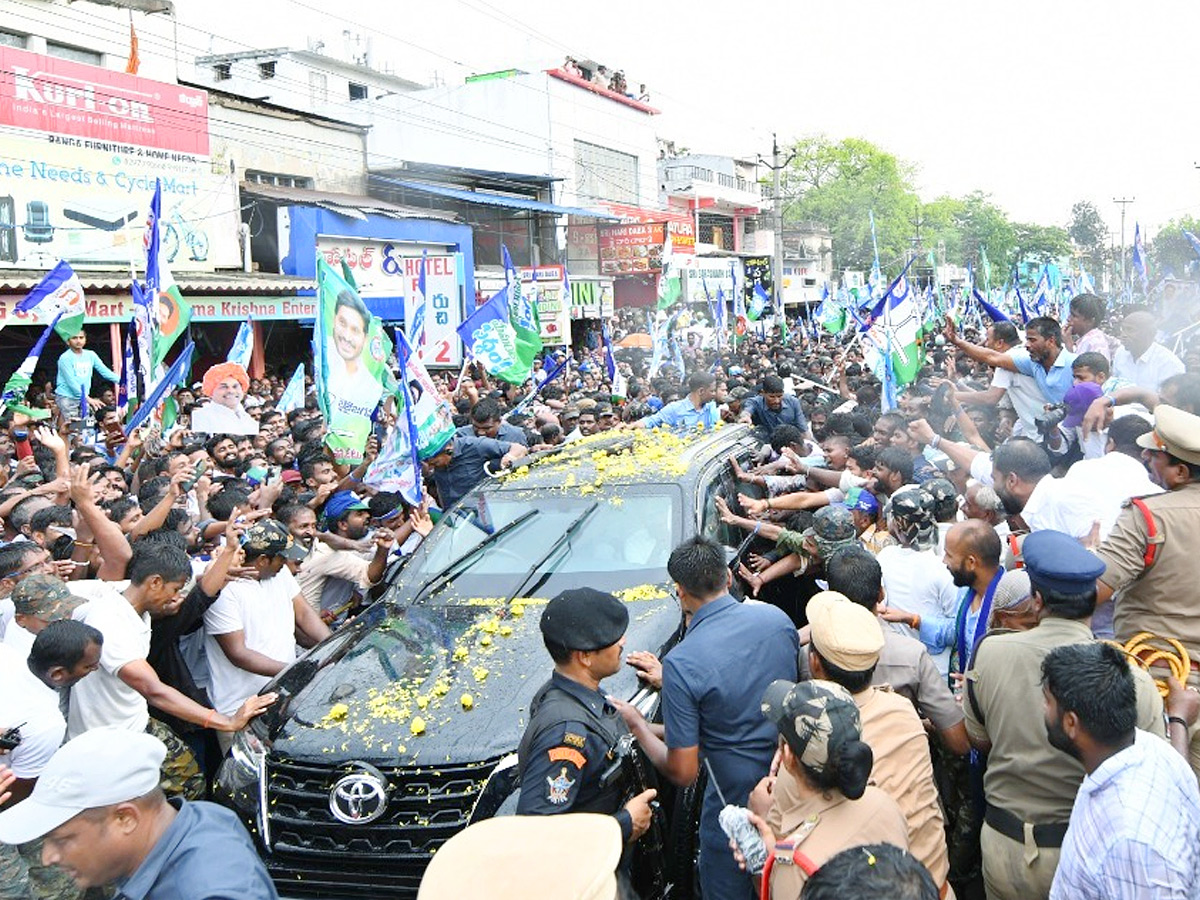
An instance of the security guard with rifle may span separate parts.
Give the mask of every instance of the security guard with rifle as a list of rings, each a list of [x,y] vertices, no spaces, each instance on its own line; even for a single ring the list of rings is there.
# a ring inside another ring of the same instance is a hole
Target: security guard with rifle
[[[626,846],[641,837],[653,823],[655,789],[644,789],[621,805],[631,788],[644,788],[642,778],[626,778],[623,770],[634,765],[631,735],[617,712],[600,689],[601,680],[620,671],[629,615],[625,604],[612,595],[586,587],[562,591],[545,606],[540,622],[544,642],[556,666],[550,679],[537,691],[530,705],[530,720],[517,752],[521,789],[517,814],[548,815],[569,812],[591,812],[615,815]]]

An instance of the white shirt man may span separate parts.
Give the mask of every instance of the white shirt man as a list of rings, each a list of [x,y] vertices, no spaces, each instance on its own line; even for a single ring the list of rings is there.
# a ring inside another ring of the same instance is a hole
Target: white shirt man
[[[882,548],[877,555],[882,572],[886,604],[924,617],[951,618],[957,613],[959,591],[953,582],[953,577],[935,551],[894,545]],[[939,653],[930,655],[942,676],[948,675],[951,649],[947,648]],[[917,637],[913,629],[905,629],[908,636]]]
[[[58,694],[40,682],[27,668],[27,657],[6,646],[0,646],[0,685],[4,686],[0,693],[0,731],[20,725],[21,743],[9,753],[0,753],[0,764],[7,765],[18,779],[36,779],[50,758],[62,743],[66,725],[58,706]]]
[[[122,592],[130,583],[93,581],[88,583],[89,602],[77,608],[71,617],[99,630],[104,636],[99,669],[72,688],[68,719],[68,737],[73,738],[92,728],[112,726],[134,731],[145,731],[149,718],[146,698],[119,677],[120,668],[131,662],[146,659],[150,649],[151,626],[149,612],[138,614]]]
[[[1141,355],[1135,358],[1125,346],[1121,346],[1113,356],[1112,375],[1146,389],[1157,391],[1166,378],[1185,371],[1185,365],[1175,354],[1155,341]]]
[[[246,699],[258,693],[271,677],[256,673],[240,667],[230,660],[217,637],[242,631],[246,648],[285,665],[296,660],[296,613],[294,602],[301,594],[301,588],[288,568],[283,566],[276,575],[262,580],[238,579],[228,584],[205,614],[204,621],[207,635],[205,644],[210,670],[209,695],[215,709],[223,713],[236,711]]]

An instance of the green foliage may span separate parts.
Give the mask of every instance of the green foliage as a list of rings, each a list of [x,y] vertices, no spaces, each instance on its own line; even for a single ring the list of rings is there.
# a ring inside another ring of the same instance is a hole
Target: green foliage
[[[913,226],[909,219],[917,207],[912,167],[863,139],[851,138],[834,143],[823,137],[810,137],[797,142],[793,148],[796,155],[782,176],[785,225],[806,222],[819,222],[831,230],[836,268],[870,269],[874,256],[869,218],[873,210],[876,222],[881,264],[888,270],[898,270],[910,249]]]
[[[1156,277],[1169,272],[1178,277],[1183,277],[1189,265],[1196,263],[1198,255],[1182,232],[1186,230],[1200,237],[1200,220],[1185,215],[1182,219],[1169,221],[1157,234],[1147,248],[1150,264],[1150,271]]]
[[[981,190],[959,197],[942,196],[923,204],[914,189],[914,167],[868,141],[854,137],[835,142],[821,135],[799,139],[791,149],[795,156],[782,175],[785,227],[811,221],[828,226],[832,235],[835,272],[844,268],[869,270],[873,259],[869,215],[875,213],[880,260],[886,275],[896,275],[909,255],[915,253],[923,260],[928,250],[938,250],[947,264],[975,265],[977,284],[984,286],[984,253],[990,264],[992,287],[1004,284],[1017,263],[1038,264],[1068,255],[1072,249],[1068,232],[1061,227],[1016,223]],[[1088,228],[1095,224],[1081,214]]]

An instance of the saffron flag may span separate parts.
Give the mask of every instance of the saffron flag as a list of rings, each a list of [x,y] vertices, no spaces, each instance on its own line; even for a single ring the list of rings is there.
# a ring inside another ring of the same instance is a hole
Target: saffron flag
[[[130,47],[125,70],[125,74],[137,75],[140,65],[139,45],[137,34],[131,19],[130,26]]]
[[[61,260],[15,307],[16,312],[36,314],[39,320],[55,322],[55,330],[65,340],[81,331],[85,314],[85,296],[80,280],[70,265]]]

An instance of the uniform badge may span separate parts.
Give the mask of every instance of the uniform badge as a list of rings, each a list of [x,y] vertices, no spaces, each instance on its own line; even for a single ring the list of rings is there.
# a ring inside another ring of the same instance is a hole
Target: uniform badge
[[[575,781],[567,777],[567,770],[564,766],[556,778],[547,778],[548,788],[548,801],[553,804],[559,805],[567,802],[569,798],[569,793]]]
[[[563,739],[563,743],[581,749],[585,747],[585,737],[571,732],[565,732]]]

